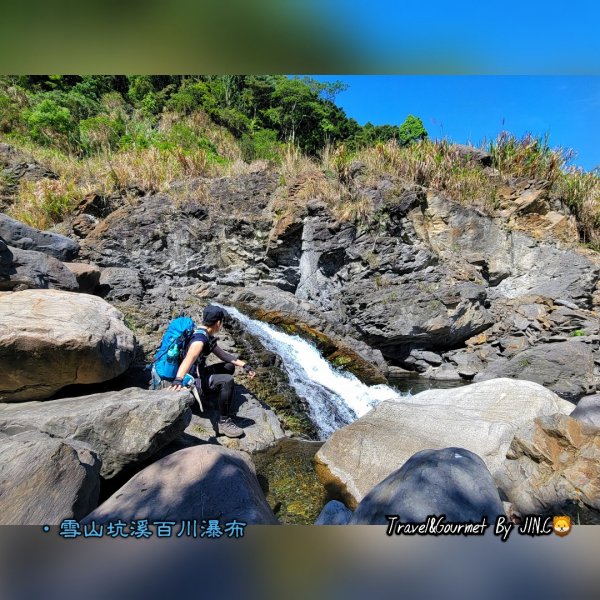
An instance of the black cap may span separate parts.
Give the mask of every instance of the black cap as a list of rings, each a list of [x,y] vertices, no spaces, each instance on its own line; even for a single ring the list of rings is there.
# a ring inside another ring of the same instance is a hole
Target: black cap
[[[223,321],[226,315],[225,311],[221,308],[217,306],[213,305],[208,305],[203,312],[203,324],[209,325],[213,325],[218,321]]]

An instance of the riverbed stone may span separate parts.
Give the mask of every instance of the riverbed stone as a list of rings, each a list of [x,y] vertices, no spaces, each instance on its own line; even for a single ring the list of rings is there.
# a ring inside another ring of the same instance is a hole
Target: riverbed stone
[[[536,383],[509,379],[497,379],[453,389],[428,390],[404,400],[381,402],[368,413],[354,422],[334,432],[316,455],[316,470],[323,484],[342,497],[347,506],[354,508],[371,489],[391,473],[401,467],[414,454],[422,450],[461,447],[480,456],[494,477],[503,466],[504,458],[517,429],[537,416],[571,412],[575,406]]]
[[[86,384],[102,382],[117,376],[125,371],[133,359],[135,344],[134,336],[124,323],[122,314],[103,300],[94,296],[54,290],[25,290],[20,292],[0,293],[0,374],[0,402],[18,402],[46,399],[67,385],[81,383]]]
[[[184,520],[196,520],[199,528],[202,521],[219,520],[221,529],[234,520],[246,524],[278,524],[277,520],[267,503],[257,479],[251,462],[243,453],[217,446],[207,444],[181,450],[163,458],[147,467],[132,478],[119,490],[84,519],[82,523],[102,523],[119,519],[129,522],[142,519],[180,522]]]
[[[392,473],[368,492],[359,504],[350,520],[350,524],[388,524],[387,515],[397,515],[402,522],[423,523],[429,515],[444,516],[448,522],[481,522],[484,516],[489,524],[493,524],[497,516],[504,514],[503,505],[491,475],[481,457],[463,448],[445,448],[438,450],[424,450],[415,454],[399,469]]]
[[[101,461],[97,453],[88,445],[78,441],[55,438],[37,431],[26,431],[12,435],[0,432],[0,451],[2,458],[0,462],[0,525],[58,525],[65,519],[80,519],[97,506],[100,489],[100,473]]]
[[[177,393],[167,390],[154,392],[136,388],[130,388],[124,390],[42,402],[0,404],[0,432],[14,432],[36,430],[55,438],[79,441],[89,445],[102,461],[101,476],[106,479],[110,479],[128,467],[147,459],[182,433],[190,419],[190,396],[187,390]]]

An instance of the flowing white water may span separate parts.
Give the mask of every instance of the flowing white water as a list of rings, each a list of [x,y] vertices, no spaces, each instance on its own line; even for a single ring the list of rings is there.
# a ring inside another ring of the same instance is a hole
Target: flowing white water
[[[350,373],[339,371],[323,358],[315,347],[298,337],[286,334],[265,323],[251,319],[241,313],[235,308],[222,306],[230,315],[240,321],[249,332],[260,340],[266,349],[279,355],[288,374],[290,382],[299,396],[307,401],[310,411],[309,417],[318,430],[321,439],[326,439],[337,429],[353,421],[367,412],[380,401],[390,399],[399,399],[402,395],[386,385],[367,386]]]

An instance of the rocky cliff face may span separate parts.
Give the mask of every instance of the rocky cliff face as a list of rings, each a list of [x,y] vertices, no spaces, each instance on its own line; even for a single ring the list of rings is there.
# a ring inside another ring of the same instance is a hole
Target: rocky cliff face
[[[230,301],[236,289],[269,287],[268,301],[259,294],[244,307],[256,313],[268,302],[272,318],[307,324],[338,342],[354,344],[382,374],[389,368],[412,371],[429,378],[474,380],[506,375],[537,381],[570,399],[595,390],[599,375],[595,366],[600,342],[598,317],[600,264],[597,254],[567,242],[570,220],[544,195],[544,183],[516,181],[504,191],[497,210],[487,214],[417,186],[409,186],[391,176],[359,189],[372,200],[373,213],[361,223],[336,219],[324,198],[308,200],[282,215],[278,199],[293,186],[281,187],[277,173],[266,170],[238,177],[187,181],[173,187],[170,193],[122,199],[89,198],[60,230],[80,239],[80,257],[104,268],[118,268],[103,275],[102,295],[141,311],[141,322],[157,322],[198,295]],[[81,229],[81,219],[87,219],[88,227]],[[569,356],[579,356],[575,366]],[[577,383],[564,385],[566,378]]]

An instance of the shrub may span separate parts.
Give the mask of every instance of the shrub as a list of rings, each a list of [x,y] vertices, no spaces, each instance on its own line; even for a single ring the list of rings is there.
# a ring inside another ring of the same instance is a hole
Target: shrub
[[[281,162],[281,154],[282,144],[277,141],[277,132],[271,129],[261,129],[253,133],[247,133],[243,135],[240,143],[243,159],[249,162],[256,160],[268,160],[277,163]]]
[[[561,174],[555,185],[555,190],[576,217],[581,241],[585,243],[590,243],[597,248],[600,240],[600,168],[590,172],[586,172],[581,169],[571,168]]]
[[[495,140],[489,144],[489,149],[495,166],[504,176],[533,178],[546,180],[552,183],[557,180],[563,169],[573,157],[573,150],[551,149],[548,142],[548,134],[544,137],[535,137],[528,133],[520,139],[507,132],[501,132]]]
[[[104,115],[99,115],[79,122],[80,139],[83,146],[87,151],[102,151],[106,152],[117,147],[120,139],[123,134],[125,129],[124,122],[120,119],[112,119],[108,116]]]
[[[25,118],[29,128],[32,139],[43,144],[56,144],[62,148],[69,147],[69,134],[72,130],[74,125],[70,111],[65,107],[58,105],[53,99],[43,99],[34,109],[27,113]]]

